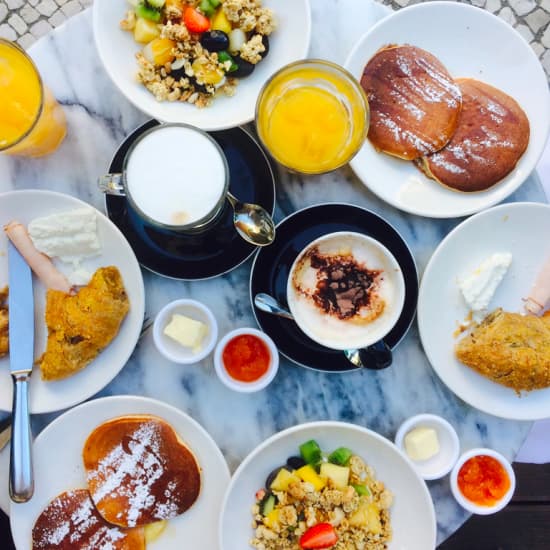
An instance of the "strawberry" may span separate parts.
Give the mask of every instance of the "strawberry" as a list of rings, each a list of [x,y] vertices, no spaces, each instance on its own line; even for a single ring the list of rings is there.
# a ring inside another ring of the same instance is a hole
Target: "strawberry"
[[[187,7],[184,11],[184,23],[187,28],[190,32],[199,33],[207,32],[210,28],[210,20],[194,8],[192,7]]]
[[[336,544],[338,537],[333,526],[328,523],[319,523],[309,528],[301,537],[299,542],[301,549],[324,549],[329,548]]]

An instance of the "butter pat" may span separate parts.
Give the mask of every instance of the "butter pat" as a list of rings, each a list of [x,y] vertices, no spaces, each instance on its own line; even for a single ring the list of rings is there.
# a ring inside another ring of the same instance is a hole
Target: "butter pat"
[[[407,454],[412,460],[419,461],[426,460],[436,455],[440,450],[439,442],[436,431],[432,428],[424,427],[417,427],[407,433],[404,438],[405,450]]]
[[[207,325],[201,322],[179,314],[174,314],[169,324],[164,329],[163,333],[183,346],[191,348],[195,353],[201,350],[202,346],[202,342],[208,331]]]
[[[459,283],[459,287],[462,293],[466,303],[473,313],[484,312],[487,308],[497,288],[507,271],[512,261],[512,255],[507,252],[503,253],[495,253],[481,263],[477,269]]]

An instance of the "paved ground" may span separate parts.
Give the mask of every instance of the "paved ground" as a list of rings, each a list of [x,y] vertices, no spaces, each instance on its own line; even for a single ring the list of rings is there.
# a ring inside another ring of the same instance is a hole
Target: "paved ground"
[[[0,0],[0,36],[12,40],[17,40],[19,44],[26,48],[53,28],[59,26],[68,18],[92,4],[93,0]],[[541,60],[546,72],[550,76],[550,0],[468,0],[465,2],[484,8],[498,16],[513,26],[530,44]],[[383,3],[395,9],[417,3],[423,0],[382,0]]]

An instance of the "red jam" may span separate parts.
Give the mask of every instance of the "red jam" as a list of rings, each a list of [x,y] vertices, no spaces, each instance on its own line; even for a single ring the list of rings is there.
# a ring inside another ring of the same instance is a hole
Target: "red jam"
[[[222,359],[226,370],[233,379],[243,382],[252,382],[257,380],[263,376],[267,371],[269,367],[271,359],[271,355],[268,347],[261,339],[256,336],[248,334],[244,334],[232,338],[225,346],[222,353]]]
[[[505,469],[499,461],[492,457],[485,455],[479,455],[471,458],[464,463],[460,469],[458,475],[458,487],[465,498],[474,503],[481,506],[492,506],[496,503],[506,494],[510,487],[510,479]]]

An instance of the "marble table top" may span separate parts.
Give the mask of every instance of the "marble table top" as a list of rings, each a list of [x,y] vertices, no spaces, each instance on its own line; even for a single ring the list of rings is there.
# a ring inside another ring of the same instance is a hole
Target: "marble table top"
[[[215,376],[211,356],[198,365],[187,366],[172,364],[155,350],[150,332],[142,337],[128,363],[114,380],[96,396],[123,394],[147,395],[178,407],[201,423],[217,442],[232,470],[260,442],[277,431],[302,422],[325,419],[343,420],[368,427],[392,439],[400,423],[410,415],[425,412],[441,414],[456,427],[463,449],[481,446],[493,447],[512,460],[530,429],[530,423],[503,420],[477,411],[456,398],[440,381],[430,366],[421,348],[417,328],[415,323],[395,352],[393,367],[383,371],[363,370],[337,375],[300,368],[283,358],[276,380],[264,391],[251,395],[235,393],[223,386]],[[43,188],[75,195],[104,211],[103,197],[96,187],[97,176],[106,172],[117,145],[146,118],[124,99],[109,80],[100,63],[93,45],[91,14],[88,10],[38,42],[30,51],[47,83],[64,107],[68,121],[68,136],[56,154],[34,160],[0,157],[0,192],[16,189]],[[368,191],[347,167],[327,175],[306,178],[279,171],[277,221],[299,208],[322,202],[348,202],[371,209],[389,221],[402,235],[413,252],[420,274],[437,244],[460,220],[430,220],[405,214],[383,203]],[[212,280],[188,282],[166,279],[147,271],[143,272],[146,290],[146,314],[151,318],[168,302],[176,298],[191,297],[202,301],[215,310],[221,334],[237,327],[255,326],[248,295],[250,260],[229,273]],[[386,13],[387,8],[373,2],[316,0],[312,2],[313,22],[312,57],[323,57],[342,63],[350,47],[367,28]],[[438,524],[438,542],[444,540],[464,522],[468,515],[454,502],[447,478],[428,484],[435,504]],[[544,201],[544,194],[536,177],[531,177],[509,200]],[[32,422],[35,435],[59,414],[35,415]],[[7,509],[7,481],[0,478],[0,507]]]

